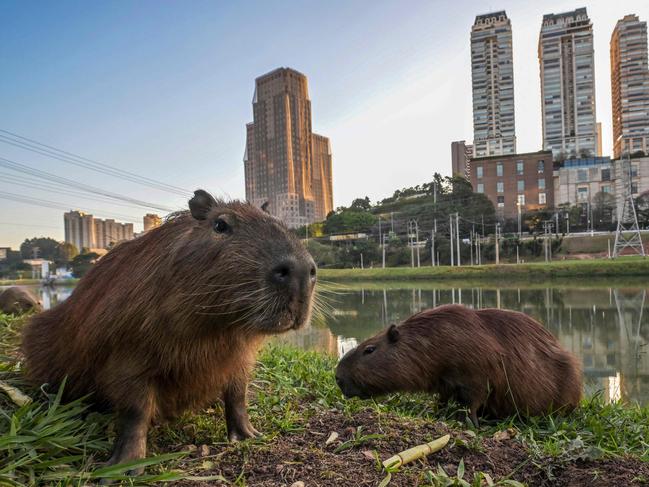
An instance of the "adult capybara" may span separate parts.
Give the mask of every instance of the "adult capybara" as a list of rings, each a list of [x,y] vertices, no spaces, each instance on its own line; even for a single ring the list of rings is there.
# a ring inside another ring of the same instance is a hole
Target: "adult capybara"
[[[492,309],[473,310],[459,305],[445,305],[415,314],[398,326],[394,325],[362,343],[343,357],[336,370],[336,380],[344,395],[364,398],[399,391],[437,393],[442,403],[452,399],[467,408],[474,424],[478,426],[478,412],[498,419],[518,413],[525,415],[538,415],[555,411],[569,412],[579,405],[582,387],[582,377],[579,362],[541,324],[525,314],[508,310]]]
[[[42,310],[41,304],[37,297],[25,288],[14,286],[15,287],[10,287],[0,292],[0,312],[16,315],[33,311],[38,312]]]
[[[23,334],[23,347],[28,375],[36,384],[47,383],[56,388],[67,376],[66,397],[73,398],[91,393],[93,402],[117,411],[118,436],[109,464],[120,463],[145,456],[147,431],[151,421],[176,417],[184,411],[207,405],[222,394],[229,440],[237,440],[259,435],[249,421],[246,404],[247,383],[258,347],[265,336],[300,327],[309,320],[316,277],[316,265],[299,240],[277,219],[247,203],[217,201],[205,191],[198,190],[189,202],[190,210],[174,214],[161,226],[133,240],[119,244],[98,262],[80,281],[71,296],[58,306],[35,317],[27,324]]]

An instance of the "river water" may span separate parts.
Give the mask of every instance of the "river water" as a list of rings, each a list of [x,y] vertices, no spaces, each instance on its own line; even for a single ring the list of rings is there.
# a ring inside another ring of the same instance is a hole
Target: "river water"
[[[423,309],[446,303],[458,303],[475,308],[496,307],[522,311],[536,318],[556,336],[565,347],[577,355],[583,363],[586,394],[600,393],[608,400],[621,400],[649,405],[649,301],[647,295],[648,281],[571,281],[547,284],[505,285],[492,286],[480,283],[473,286],[408,282],[410,283],[380,282],[334,286],[331,291],[322,293],[328,312],[326,317],[315,318],[310,327],[278,337],[276,341],[340,356],[357,344],[387,326]],[[52,289],[33,288],[41,297],[46,308],[52,306],[68,297],[73,289],[68,287],[56,287]]]

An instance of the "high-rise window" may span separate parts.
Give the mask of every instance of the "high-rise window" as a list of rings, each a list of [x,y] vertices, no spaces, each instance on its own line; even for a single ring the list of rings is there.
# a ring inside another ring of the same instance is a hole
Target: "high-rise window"
[[[497,177],[502,177],[503,175],[503,164],[502,162],[498,162],[496,166],[497,171]]]
[[[546,193],[539,193],[539,204],[541,205],[545,205],[546,203]]]
[[[577,181],[580,182],[586,182],[588,179],[588,171],[584,169],[579,169],[577,172]]]
[[[504,191],[504,183],[502,181],[498,181],[497,184],[497,192],[499,193],[503,193]]]
[[[544,190],[546,186],[545,183],[546,183],[545,178],[539,178],[538,181],[538,189],[540,190]]]
[[[525,196],[524,194],[521,194],[517,195],[517,204],[520,206],[524,206],[525,204]]]
[[[480,165],[476,167],[476,175],[478,179],[484,178],[483,177],[483,167],[484,166]]]
[[[610,174],[611,176],[610,168],[603,168],[601,171],[601,180],[604,181],[610,181]]]
[[[523,161],[517,161],[516,163],[516,167],[517,175],[523,175],[524,173],[524,165]]]
[[[518,180],[517,183],[517,189],[519,193],[524,192],[525,188],[524,180]]]
[[[497,196],[497,206],[500,207],[504,207],[504,196]]]
[[[537,163],[537,172],[540,173],[544,173],[545,171],[545,164],[543,160],[539,160]]]
[[[482,183],[478,183],[477,186],[477,193],[484,193],[484,184]]]

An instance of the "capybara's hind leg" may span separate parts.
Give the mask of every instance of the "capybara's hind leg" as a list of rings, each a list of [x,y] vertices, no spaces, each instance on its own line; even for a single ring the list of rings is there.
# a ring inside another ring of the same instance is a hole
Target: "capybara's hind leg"
[[[254,428],[250,422],[247,410],[247,385],[248,379],[247,374],[243,374],[233,377],[225,389],[223,395],[228,438],[231,441],[238,441],[253,437],[261,436],[261,433]]]

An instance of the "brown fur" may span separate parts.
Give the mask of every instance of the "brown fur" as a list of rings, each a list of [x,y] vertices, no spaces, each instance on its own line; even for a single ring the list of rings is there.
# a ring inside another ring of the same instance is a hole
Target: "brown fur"
[[[41,303],[36,296],[26,289],[15,286],[14,287],[10,287],[0,292],[0,312],[8,314],[14,314],[16,315],[26,313],[31,311],[40,312],[42,309]]]
[[[553,411],[570,411],[579,405],[582,387],[581,367],[574,355],[562,348],[557,339],[539,323],[525,314],[508,310],[492,309],[473,310],[459,305],[445,305],[416,314],[398,326],[393,326],[362,343],[343,358],[337,367],[336,379],[343,392],[349,396],[367,397],[398,391],[425,391],[438,394],[443,402],[453,399],[470,410],[472,420],[477,424],[477,415],[479,411],[498,419],[518,413],[522,415],[539,415]]]
[[[184,411],[201,408],[223,395],[229,439],[235,440],[258,435],[248,420],[245,398],[249,374],[264,336],[299,327],[309,320],[316,267],[301,243],[275,218],[246,203],[216,201],[207,193],[198,190],[190,203],[191,212],[176,213],[163,225],[131,241],[121,243],[98,262],[80,282],[70,297],[60,305],[33,318],[24,329],[23,345],[29,377],[37,384],[48,383],[55,389],[67,376],[66,397],[71,398],[91,394],[94,402],[117,411],[121,431],[111,462],[116,463],[144,456],[147,427],[151,421],[176,417]],[[215,230],[217,221],[226,222],[228,230],[220,233]],[[283,273],[277,278],[278,266]]]

